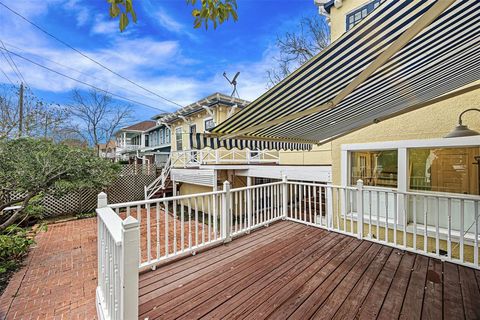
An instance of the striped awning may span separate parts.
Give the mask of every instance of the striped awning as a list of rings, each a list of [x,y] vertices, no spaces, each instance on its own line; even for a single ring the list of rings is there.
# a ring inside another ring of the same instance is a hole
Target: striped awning
[[[225,148],[229,150],[234,148],[238,149],[263,150],[295,150],[310,151],[312,148],[312,144],[306,143],[284,142],[279,141],[257,140],[235,139],[224,139],[222,140],[217,137],[214,137],[207,134],[197,133],[190,133],[190,145],[192,149],[203,149],[207,147],[214,149]]]
[[[426,105],[431,101],[480,79],[480,0],[465,0],[461,1],[443,0],[395,1],[391,0],[385,2],[362,21],[320,53],[245,108],[213,129],[212,133],[225,138],[257,138],[321,143],[401,113]]]

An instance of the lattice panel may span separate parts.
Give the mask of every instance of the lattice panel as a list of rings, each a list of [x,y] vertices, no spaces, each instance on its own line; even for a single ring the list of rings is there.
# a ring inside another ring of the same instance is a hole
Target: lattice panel
[[[123,166],[120,176],[112,184],[106,191],[108,196],[109,203],[117,203],[141,200],[144,200],[144,188],[156,179],[156,170],[155,165],[141,165],[129,164]],[[54,216],[75,214],[93,211],[96,207],[97,203],[97,195],[102,190],[96,190],[84,189],[64,195],[60,197],[56,197],[49,195],[42,200],[42,204],[45,209],[45,216],[50,217]],[[13,200],[22,198],[22,194],[18,193],[11,193],[9,198]]]

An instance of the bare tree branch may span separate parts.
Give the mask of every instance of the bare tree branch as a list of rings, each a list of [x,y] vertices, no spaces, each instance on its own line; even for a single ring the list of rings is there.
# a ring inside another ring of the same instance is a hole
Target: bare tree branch
[[[131,120],[132,108],[130,105],[117,105],[114,101],[111,96],[101,91],[91,90],[87,93],[83,93],[77,89],[72,91],[72,102],[69,108],[70,113],[81,123],[75,131],[82,136],[86,136],[88,141],[94,146],[98,146],[98,144],[103,142],[108,143],[113,137],[115,132]]]
[[[316,15],[315,16],[302,18],[296,32],[287,32],[282,37],[277,36],[276,45],[279,51],[279,56],[275,58],[278,64],[277,66],[267,71],[267,87],[270,88],[282,80],[294,70],[317,54],[329,45],[329,37],[328,26],[323,18]]]

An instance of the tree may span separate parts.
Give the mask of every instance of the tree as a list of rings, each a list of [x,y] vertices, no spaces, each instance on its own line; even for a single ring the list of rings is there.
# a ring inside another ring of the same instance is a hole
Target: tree
[[[46,139],[21,138],[9,140],[5,139],[0,140],[0,199],[4,199],[0,207],[0,232],[9,226],[19,221],[38,214],[42,211],[38,203],[46,195],[51,194],[56,196],[84,188],[100,188],[108,186],[115,178],[119,169],[118,165],[104,159],[98,158],[91,150],[71,147],[64,144],[58,144]],[[5,211],[1,210],[14,205],[20,205],[20,209]],[[9,200],[9,194],[13,192],[22,196],[13,200]]]
[[[297,32],[287,32],[282,37],[277,36],[276,46],[280,54],[274,59],[278,62],[278,66],[267,71],[267,78],[268,82],[267,87],[271,87],[282,80],[294,70],[317,54],[329,45],[329,39],[328,26],[323,18],[316,15],[312,17],[303,17],[299,24]]]
[[[214,29],[216,29],[217,25],[223,23],[232,17],[234,21],[238,20],[236,0],[186,0],[187,4],[193,6],[192,15],[194,18],[194,28],[199,28],[203,25],[207,29],[210,22],[213,24]],[[129,24],[130,18],[135,23],[137,22],[137,18],[133,4],[133,0],[107,0],[110,5],[109,13],[112,18],[119,18],[119,28],[122,33]]]
[[[128,123],[131,119],[132,109],[130,105],[117,105],[110,95],[101,91],[93,90],[84,93],[77,89],[72,91],[72,103],[69,107],[69,113],[79,121],[77,132],[85,137],[93,146],[98,147],[99,143],[103,142],[108,143],[113,137],[116,131]]]
[[[29,89],[25,88],[24,93],[22,122],[23,122],[21,135],[25,137],[40,137],[57,140],[61,140],[66,133],[73,131],[67,120],[68,115],[65,108],[57,104],[48,103],[39,98]],[[3,85],[0,89],[0,138],[10,138],[19,136],[19,124],[20,120],[19,107],[19,88],[15,86],[9,86]]]

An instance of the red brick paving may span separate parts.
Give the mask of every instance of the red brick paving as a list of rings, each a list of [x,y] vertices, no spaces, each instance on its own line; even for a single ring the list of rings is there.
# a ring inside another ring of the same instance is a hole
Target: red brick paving
[[[97,284],[97,227],[96,218],[76,220],[49,225],[47,232],[40,232],[36,238],[36,244],[30,251],[23,268],[14,275],[0,299],[0,319],[96,319],[95,298],[95,291]],[[147,214],[144,208],[142,212],[141,235],[142,261],[146,261],[146,228]],[[156,215],[152,212],[151,216],[152,258],[156,258]],[[195,245],[195,225],[192,221],[190,233],[187,220],[184,229],[185,247],[187,247],[189,236],[192,240],[192,245]],[[159,219],[160,229],[160,253],[165,254],[164,236],[165,228],[164,211]],[[169,252],[173,251],[173,238],[174,233],[173,222],[173,216],[169,214],[168,232],[169,236]],[[181,250],[181,243],[180,221],[176,219],[177,250]],[[204,224],[198,223],[198,237],[201,242]],[[135,210],[132,210],[132,216],[137,217]],[[204,239],[208,240],[207,231]]]
[[[0,299],[0,319],[96,319],[95,297],[97,261],[96,254],[96,218],[90,218],[49,225],[47,231],[39,233],[36,238],[37,245],[32,248],[25,262],[25,266],[14,275]]]

